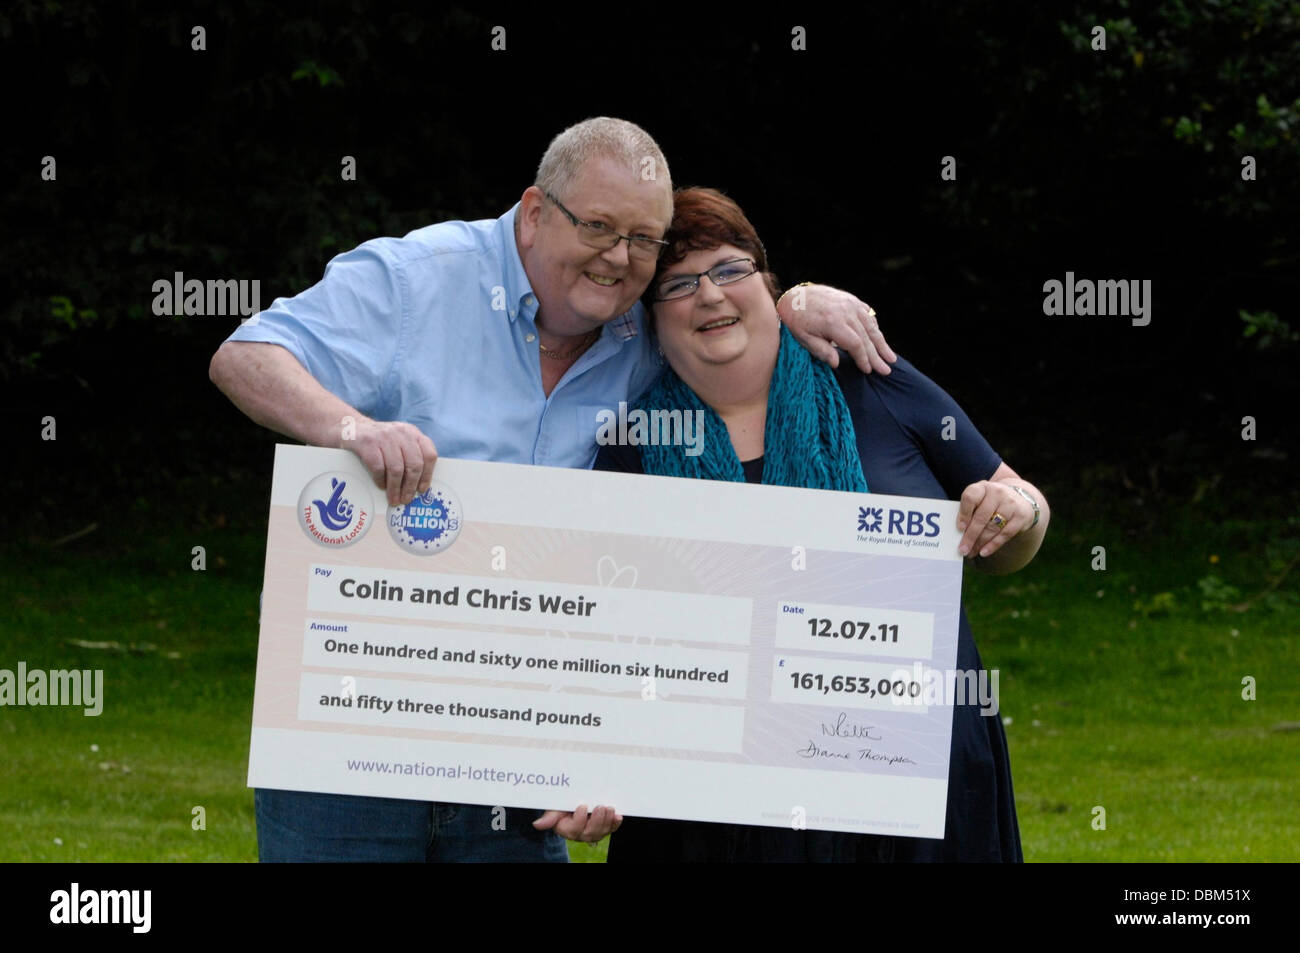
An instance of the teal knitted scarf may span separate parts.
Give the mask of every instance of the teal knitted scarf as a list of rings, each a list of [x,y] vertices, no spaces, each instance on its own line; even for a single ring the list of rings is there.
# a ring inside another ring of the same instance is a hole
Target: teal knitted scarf
[[[830,366],[803,349],[783,324],[780,329],[780,346],[768,396],[764,443],[763,484],[860,492],[868,491],[857,447],[850,412]],[[745,482],[743,470],[721,417],[683,382],[668,366],[635,406],[648,413],[652,410],[703,411],[703,451],[691,457],[682,445],[644,444],[639,448],[645,473],[678,477]]]

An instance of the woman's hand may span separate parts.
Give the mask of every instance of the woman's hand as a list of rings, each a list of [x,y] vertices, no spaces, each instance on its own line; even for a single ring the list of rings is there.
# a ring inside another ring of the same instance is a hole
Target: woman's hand
[[[990,556],[1001,548],[1005,543],[1025,530],[1033,521],[1033,507],[1008,485],[990,480],[985,480],[968,485],[963,492],[956,527],[964,532],[957,551],[963,556],[974,553],[982,557]]]
[[[1047,500],[1038,489],[1020,478],[1006,463],[1002,463],[990,479],[970,484],[962,493],[956,527],[964,533],[957,547],[962,556],[981,559],[975,565],[995,573],[1015,572],[1032,560],[1042,542],[1049,517]],[[1017,486],[1039,503],[1039,516],[1036,524],[1033,504],[1016,490]]]

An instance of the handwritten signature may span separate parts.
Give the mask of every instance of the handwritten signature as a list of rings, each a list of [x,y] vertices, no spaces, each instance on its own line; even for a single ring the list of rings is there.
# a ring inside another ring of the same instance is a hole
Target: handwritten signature
[[[814,742],[810,740],[806,748],[799,749],[795,752],[801,756],[807,758],[821,757],[824,758],[837,758],[846,760],[850,760],[850,755],[847,753],[840,753],[834,752],[818,747]]]
[[[884,762],[890,765],[899,764],[916,764],[914,760],[904,756],[878,752],[871,748],[861,748],[857,750],[857,759],[849,752],[839,752],[820,747],[814,741],[810,740],[807,746],[796,750],[796,754],[807,759],[818,758],[825,758],[845,760],[866,760]]]
[[[822,723],[822,735],[832,735],[838,737],[863,738],[875,741],[882,740],[881,736],[871,733],[876,726],[868,725],[861,725],[848,722],[846,712],[841,712],[834,724]]]

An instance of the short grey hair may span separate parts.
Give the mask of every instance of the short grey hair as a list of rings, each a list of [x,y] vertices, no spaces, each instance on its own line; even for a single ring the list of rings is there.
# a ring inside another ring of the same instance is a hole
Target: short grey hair
[[[649,134],[634,123],[612,117],[595,117],[571,126],[554,137],[538,165],[535,186],[558,197],[565,196],[585,164],[593,159],[608,158],[625,163],[640,176],[648,169],[654,179],[662,179],[671,195],[672,186],[667,162],[661,149]]]

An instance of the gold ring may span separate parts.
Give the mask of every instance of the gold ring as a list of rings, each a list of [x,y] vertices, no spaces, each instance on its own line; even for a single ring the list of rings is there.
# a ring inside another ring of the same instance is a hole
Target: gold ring
[[[1003,527],[1008,521],[999,513],[995,512],[989,521],[991,523],[999,528]]]

